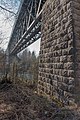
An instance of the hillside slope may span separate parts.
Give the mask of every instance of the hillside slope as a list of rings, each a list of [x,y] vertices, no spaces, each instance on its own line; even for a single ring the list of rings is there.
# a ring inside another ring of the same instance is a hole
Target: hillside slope
[[[74,111],[69,110],[64,108],[60,108],[54,103],[50,103],[47,99],[37,95],[34,91],[25,85],[21,84],[15,84],[15,85],[12,83],[8,83],[2,82],[4,83],[0,83],[0,120],[80,120],[80,117],[78,113]]]

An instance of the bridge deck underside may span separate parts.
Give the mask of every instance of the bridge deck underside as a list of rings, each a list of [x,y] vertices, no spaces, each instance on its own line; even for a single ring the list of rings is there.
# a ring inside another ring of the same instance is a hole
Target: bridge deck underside
[[[13,29],[10,40],[8,47],[9,53],[12,54],[16,54],[18,53],[24,49],[37,40],[41,37],[41,20],[42,8],[46,1],[47,0],[23,0],[20,6],[17,17],[16,18],[16,19]]]

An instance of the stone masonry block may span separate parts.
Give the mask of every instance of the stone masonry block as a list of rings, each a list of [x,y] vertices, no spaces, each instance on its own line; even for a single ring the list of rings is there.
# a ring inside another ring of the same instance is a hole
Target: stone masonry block
[[[80,103],[77,96],[80,98],[80,55],[80,0],[47,0],[43,8],[42,17],[41,34],[42,32],[41,39],[40,53],[39,68],[39,74],[38,91],[39,93],[44,92],[50,96],[52,95],[53,96],[61,101],[66,104],[70,104],[71,102],[72,101],[80,104]]]

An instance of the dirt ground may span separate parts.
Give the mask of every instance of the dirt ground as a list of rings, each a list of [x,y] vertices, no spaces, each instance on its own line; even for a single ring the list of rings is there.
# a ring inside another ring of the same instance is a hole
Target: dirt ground
[[[80,120],[80,118],[79,113],[74,110],[64,109],[66,108],[60,108],[53,102],[48,101],[47,99],[37,95],[32,88],[28,87],[26,86],[28,85],[25,85],[17,83],[18,84],[8,83],[3,82],[1,83],[0,84],[0,120]]]

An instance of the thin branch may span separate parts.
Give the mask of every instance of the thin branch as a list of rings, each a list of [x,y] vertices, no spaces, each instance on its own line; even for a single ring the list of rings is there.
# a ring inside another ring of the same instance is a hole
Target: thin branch
[[[14,12],[9,10],[5,8],[0,5],[0,8],[6,11],[15,15],[17,14],[15,13]]]

